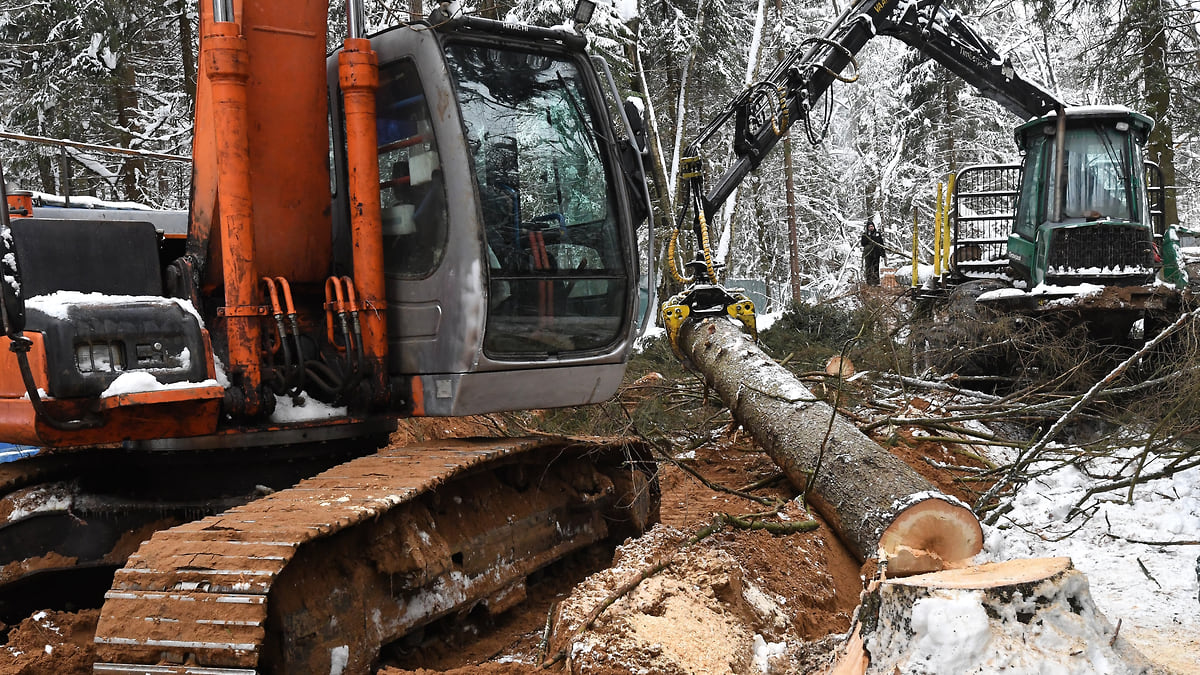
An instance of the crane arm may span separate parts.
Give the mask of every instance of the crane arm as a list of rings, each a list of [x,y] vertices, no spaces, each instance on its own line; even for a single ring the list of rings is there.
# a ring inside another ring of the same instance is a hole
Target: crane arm
[[[679,215],[681,225],[689,210],[696,209],[695,221],[710,219],[747,175],[754,170],[782,137],[791,122],[805,117],[836,80],[853,80],[841,74],[849,66],[856,66],[855,56],[876,34],[896,38],[943,66],[1024,120],[1064,105],[1054,95],[1017,73],[1008,59],[1003,57],[955,11],[943,6],[943,0],[859,0],[842,13],[819,38],[810,38],[783,59],[765,79],[749,86],[707,125],[683,154],[692,160],[692,166],[685,174],[689,194]],[[707,190],[698,166],[701,146],[732,119],[734,126],[733,161]]]

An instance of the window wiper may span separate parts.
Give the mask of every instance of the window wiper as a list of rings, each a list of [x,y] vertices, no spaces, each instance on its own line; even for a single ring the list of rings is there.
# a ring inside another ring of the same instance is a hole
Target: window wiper
[[[1098,135],[1112,164],[1117,167],[1118,178],[1124,183],[1128,183],[1129,181],[1127,176],[1126,167],[1120,155],[1123,154],[1118,152],[1113,145],[1112,139],[1108,135],[1107,131],[1099,124],[1095,124],[1094,128]]]

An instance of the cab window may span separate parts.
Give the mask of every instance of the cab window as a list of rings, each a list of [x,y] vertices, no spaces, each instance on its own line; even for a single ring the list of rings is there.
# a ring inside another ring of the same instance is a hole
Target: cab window
[[[522,358],[607,348],[624,332],[628,285],[625,251],[618,220],[595,109],[578,67],[568,59],[537,53],[459,44],[447,47],[451,71],[454,75],[480,201],[480,215],[485,229],[482,244],[488,267],[488,314],[484,337],[484,351],[494,358]]]

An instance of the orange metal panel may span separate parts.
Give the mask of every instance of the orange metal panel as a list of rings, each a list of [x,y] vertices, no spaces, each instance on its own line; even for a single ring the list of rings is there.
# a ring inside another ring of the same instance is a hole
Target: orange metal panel
[[[325,55],[328,2],[311,0],[251,0],[243,4],[242,30],[247,41],[250,64],[248,112],[252,191],[259,273],[269,276],[283,276],[293,283],[320,282],[330,269],[330,211],[329,142]]]
[[[39,446],[44,444],[43,440],[38,436],[34,418],[34,413],[31,401],[27,399],[13,398],[0,399],[0,438],[7,442],[18,444]]]
[[[294,283],[320,283],[331,267],[329,140],[325,66],[327,3],[310,0],[283,2],[252,0],[234,5],[246,41],[248,66],[247,109],[250,184],[257,269],[262,275],[286,277]],[[213,116],[209,70],[202,61],[199,72],[195,122],[193,194],[189,252],[208,255],[207,284],[222,284],[220,232],[212,226],[217,215],[216,141],[224,131]],[[211,3],[201,3],[201,36],[212,34]]]
[[[0,399],[0,437],[9,442],[38,446],[61,447],[113,443],[129,440],[198,436],[215,432],[220,410],[220,397],[223,391],[220,387],[202,387],[195,389],[125,395],[114,407],[103,412],[105,424],[99,428],[59,431],[36,420],[31,402],[27,399]],[[44,401],[50,409],[64,418],[69,416],[60,404],[51,399]],[[157,394],[170,394],[164,397]]]
[[[0,438],[7,442],[44,446],[60,446],[118,442],[125,440],[202,435],[214,432],[219,419],[219,408],[224,388],[214,385],[125,394],[100,399],[98,404],[93,400],[58,400],[43,396],[43,402],[54,416],[64,419],[74,418],[91,406],[102,412],[105,423],[101,428],[61,432],[38,421],[21,377],[16,357],[8,348],[9,339],[0,335]],[[35,384],[44,392],[47,388],[46,361],[42,333],[26,332],[32,343],[28,356]]]
[[[192,179],[187,252],[199,258],[209,257],[209,271],[220,270],[220,259],[211,259],[214,253],[219,254],[219,241],[210,241],[216,230],[213,225],[217,218],[216,127],[212,112],[212,94],[207,63],[202,59],[198,61],[197,92],[195,103],[192,160]],[[205,8],[206,3],[201,3],[201,18],[200,35],[210,34],[212,30],[212,7]]]
[[[7,336],[0,336],[0,397],[9,398],[19,398],[27,395],[27,391],[22,378],[16,356],[9,348],[11,341]],[[25,337],[29,338],[32,343],[28,356],[35,384],[44,392],[47,388],[46,363],[43,334],[34,332],[25,332]]]
[[[100,399],[100,409],[105,410],[111,410],[118,407],[151,406],[162,404],[185,402],[202,402],[206,399],[221,399],[225,390],[219,386],[207,386],[120,394]]]

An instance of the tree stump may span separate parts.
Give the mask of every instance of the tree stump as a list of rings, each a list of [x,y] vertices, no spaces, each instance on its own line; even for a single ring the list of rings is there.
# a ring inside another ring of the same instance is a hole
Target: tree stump
[[[826,403],[817,399],[785,368],[774,362],[731,322],[723,318],[684,323],[679,335],[679,347],[731,410],[735,418],[755,438],[798,490],[809,489],[807,499],[860,561],[883,557],[891,577],[939,570],[975,555],[982,549],[982,530],[976,517],[963,503],[942,493],[901,460],[873,441]]]
[[[1001,672],[1014,675],[1048,673],[1088,673],[1137,674],[1154,672],[1143,656],[1125,642],[1093,602],[1085,575],[1074,569],[1069,557],[1007,561],[877,582],[866,592],[859,609],[858,626],[830,675],[952,675]]]

